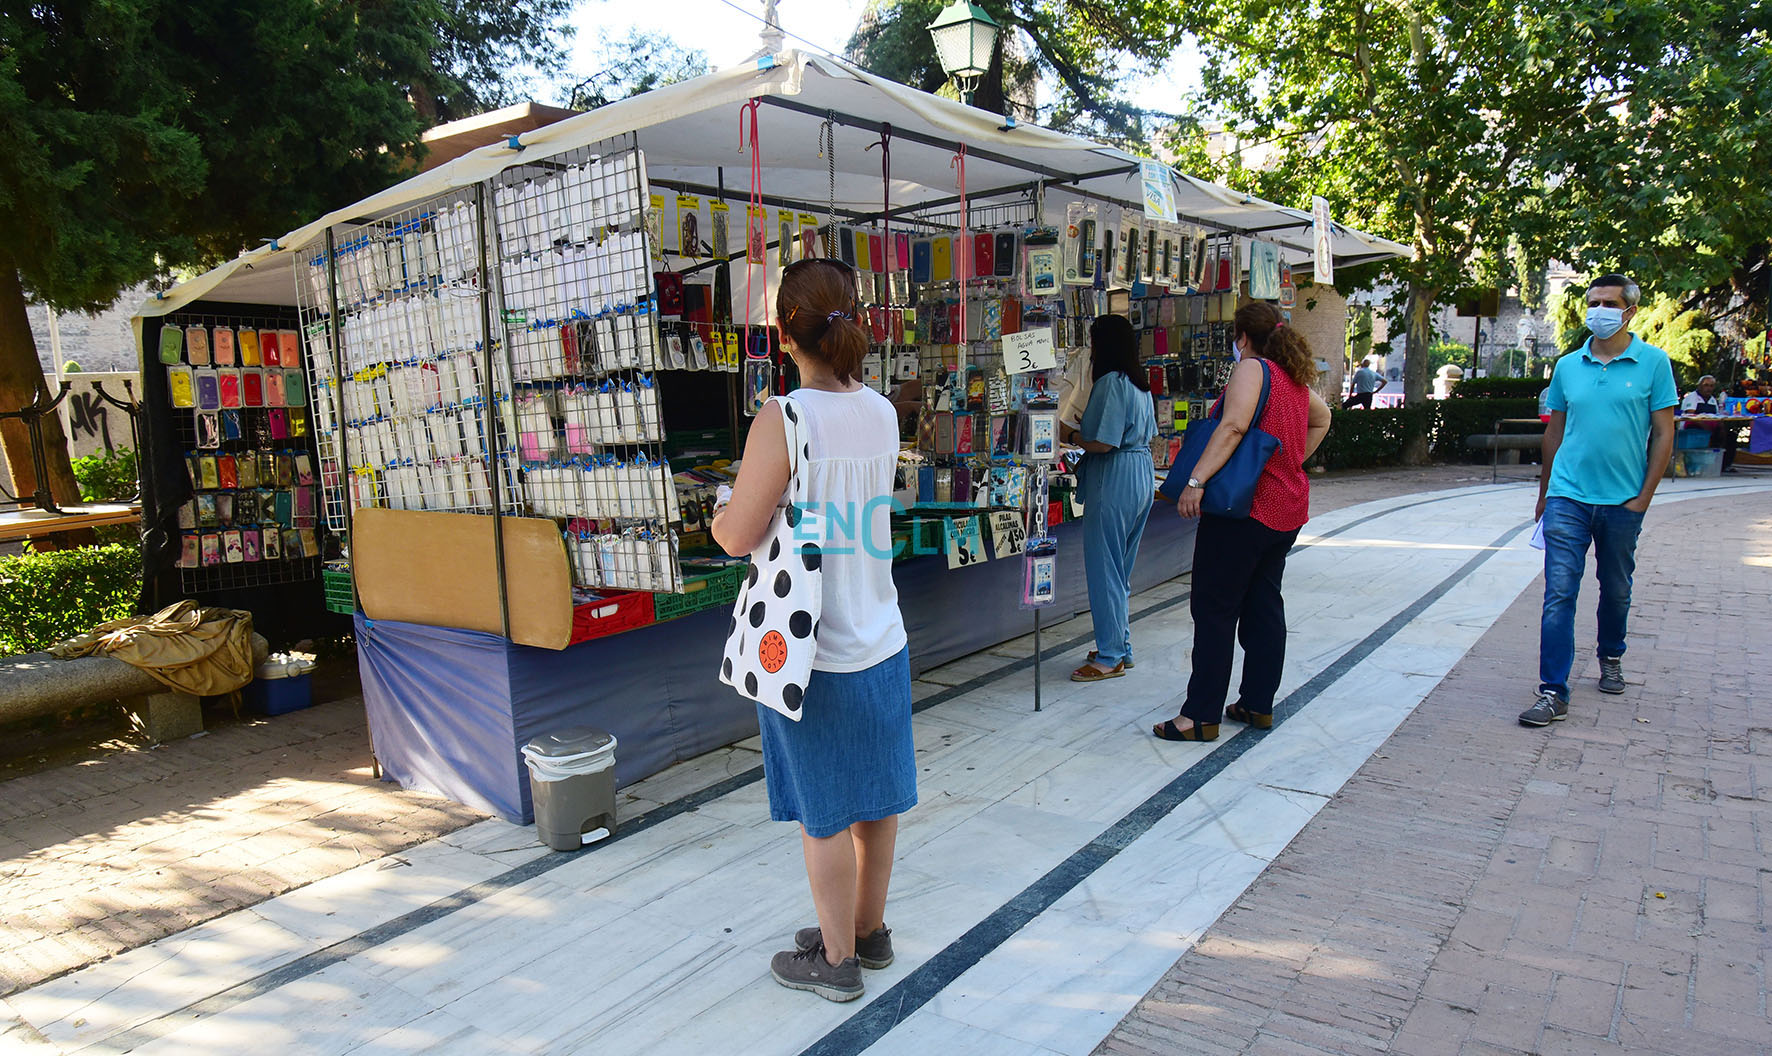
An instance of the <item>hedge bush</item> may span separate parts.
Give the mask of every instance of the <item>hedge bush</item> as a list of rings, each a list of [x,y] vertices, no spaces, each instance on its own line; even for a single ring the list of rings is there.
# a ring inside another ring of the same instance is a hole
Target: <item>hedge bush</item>
[[[1307,466],[1333,470],[1366,468],[1402,464],[1411,440],[1418,438],[1429,429],[1432,406],[1366,410],[1345,410],[1331,408],[1331,426],[1329,432]]]
[[[1532,398],[1535,402],[1541,391],[1549,384],[1547,380],[1539,378],[1507,378],[1486,377],[1462,379],[1453,385],[1449,395],[1454,399],[1509,399]]]
[[[116,451],[73,459],[71,464],[83,502],[123,502],[134,498],[139,492],[137,458],[134,449],[124,448]]]
[[[1402,465],[1412,441],[1426,437],[1431,457],[1440,461],[1488,462],[1489,452],[1466,449],[1466,436],[1489,433],[1498,419],[1537,419],[1537,398],[1433,400],[1422,406],[1372,410],[1343,410],[1331,408],[1332,423],[1329,433],[1306,467],[1336,470]]]
[[[1536,421],[1538,417],[1538,401],[1535,393],[1531,398],[1454,399],[1435,401],[1430,442],[1433,458],[1443,461],[1489,462],[1491,455],[1486,451],[1472,451],[1465,446],[1467,436],[1490,433],[1500,419],[1531,419]],[[1532,461],[1532,452],[1524,452],[1524,458]]]
[[[97,624],[132,614],[140,585],[141,566],[138,548],[127,545],[101,546],[0,556],[0,656],[39,651],[59,640],[88,630]]]

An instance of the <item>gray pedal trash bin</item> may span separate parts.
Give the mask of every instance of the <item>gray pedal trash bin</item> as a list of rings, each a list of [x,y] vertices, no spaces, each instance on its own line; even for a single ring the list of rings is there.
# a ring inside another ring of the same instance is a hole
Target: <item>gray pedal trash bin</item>
[[[541,841],[556,851],[573,851],[612,834],[617,823],[614,770],[616,739],[611,733],[592,727],[572,727],[532,739],[522,750],[528,767],[536,828]]]

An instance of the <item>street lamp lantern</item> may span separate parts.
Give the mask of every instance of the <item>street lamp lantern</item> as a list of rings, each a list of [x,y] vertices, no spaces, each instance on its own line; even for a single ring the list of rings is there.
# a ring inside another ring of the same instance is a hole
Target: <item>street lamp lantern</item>
[[[987,72],[1000,28],[999,24],[978,4],[957,0],[944,8],[928,28],[943,70],[956,81],[963,103],[968,104],[979,79]]]

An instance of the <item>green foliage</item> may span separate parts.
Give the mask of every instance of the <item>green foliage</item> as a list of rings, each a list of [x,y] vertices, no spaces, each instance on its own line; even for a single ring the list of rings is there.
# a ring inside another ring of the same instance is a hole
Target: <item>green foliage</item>
[[[1716,291],[1725,302],[1737,294],[1755,294],[1743,307],[1762,323],[1766,233],[1772,226],[1772,5],[1718,0],[1630,0],[1592,8],[1606,18],[1581,45],[1620,51],[1623,61],[1596,82],[1598,104],[1587,108],[1583,124],[1548,146],[1543,165],[1554,189],[1548,197],[1568,245],[1564,259],[1599,271],[1618,270],[1683,301],[1694,291]]]
[[[1433,401],[1433,417],[1430,441],[1433,457],[1442,461],[1489,461],[1489,452],[1468,450],[1464,443],[1467,436],[1492,433],[1497,421],[1507,419],[1538,419],[1538,401],[1535,393],[1531,398],[1452,399]]]
[[[80,488],[81,500],[88,502],[122,502],[135,497],[139,489],[137,458],[135,449],[123,448],[110,453],[82,457],[73,460],[72,467]]]
[[[1331,407],[1331,428],[1322,443],[1307,464],[1307,468],[1321,467],[1330,470],[1354,469],[1403,464],[1406,451],[1428,431],[1434,408],[1429,405],[1387,409],[1365,410],[1343,410]]]
[[[434,36],[429,48],[428,73],[417,78],[413,100],[424,111],[422,96],[429,94],[435,99],[435,107],[426,116],[436,121],[447,121],[518,102],[532,86],[517,70],[558,70],[565,62],[566,44],[574,32],[568,20],[575,3],[571,0],[408,0],[389,6],[406,9],[409,17],[429,19]]]
[[[1469,373],[1474,367],[1474,356],[1470,346],[1448,339],[1442,339],[1433,343],[1428,350],[1427,374],[1435,377],[1439,368],[1446,365],[1455,365]]]
[[[113,545],[0,556],[0,656],[39,651],[56,641],[88,630],[97,624],[130,615],[140,586],[140,555],[133,546]]]
[[[1683,392],[1692,387],[1698,378],[1716,369],[1718,338],[1705,311],[1697,308],[1688,308],[1665,294],[1659,293],[1641,304],[1630,325],[1630,330],[1647,342],[1666,351],[1674,369],[1678,386]]]
[[[973,98],[974,105],[991,112],[1005,112],[1004,100],[1032,91],[1035,79],[1045,75],[1040,87],[1043,103],[1031,117],[1046,126],[1112,141],[1143,154],[1149,151],[1149,117],[1177,120],[1177,114],[1154,115],[1128,103],[1117,94],[1125,78],[1155,68],[1151,58],[1171,55],[1184,39],[1182,29],[1174,20],[1174,4],[1165,0],[1113,0],[1107,3],[1055,4],[1040,0],[985,0],[980,5],[1003,27],[996,58]],[[874,73],[926,91],[940,91],[947,83],[926,27],[946,4],[941,0],[871,0],[847,48],[850,56]]]
[[[1570,283],[1551,303],[1549,316],[1555,327],[1554,343],[1559,352],[1566,353],[1578,347],[1586,341],[1590,335],[1585,323],[1586,297],[1586,283]]]
[[[68,360],[63,364],[62,371],[63,374],[81,373],[82,369],[78,362],[72,360]]]
[[[597,71],[573,87],[568,105],[575,109],[592,109],[661,87],[706,74],[711,68],[705,53],[683,47],[667,36],[649,33],[635,28],[624,38],[612,39],[598,48],[592,65]]]
[[[1536,392],[1529,398],[1470,398],[1429,401],[1412,406],[1368,411],[1332,409],[1331,430],[1306,467],[1333,470],[1369,468],[1404,464],[1412,446],[1425,439],[1435,460],[1459,462],[1488,461],[1488,452],[1472,452],[1465,447],[1466,436],[1490,433],[1499,419],[1538,417]]]
[[[1486,377],[1482,378],[1467,378],[1458,382],[1452,388],[1449,398],[1457,400],[1502,398],[1517,399],[1531,398],[1535,401],[1548,382],[1541,378]]]

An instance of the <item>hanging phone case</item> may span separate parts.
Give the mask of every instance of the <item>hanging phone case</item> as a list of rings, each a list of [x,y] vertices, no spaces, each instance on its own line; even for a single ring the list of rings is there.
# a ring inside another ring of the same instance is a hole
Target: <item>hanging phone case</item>
[[[177,408],[193,408],[196,404],[192,371],[189,367],[175,366],[168,369],[168,383],[171,405]]]
[[[856,238],[857,232],[853,229],[845,227],[837,227],[836,241],[838,245],[838,258],[844,263],[852,267],[856,265],[857,260],[856,247]]]
[[[241,563],[244,559],[242,533],[237,529],[230,529],[221,533],[221,539],[225,562],[230,564]]]
[[[218,482],[218,487],[226,489],[232,489],[238,486],[238,480],[236,460],[233,455],[222,454],[216,457]]]
[[[284,527],[293,527],[293,507],[294,499],[293,492],[286,489],[275,491],[274,506],[274,513],[276,522]]]
[[[222,560],[221,538],[219,534],[213,532],[201,533],[201,563],[205,566],[220,564]]]
[[[978,276],[992,276],[995,272],[995,236],[987,232],[973,235],[973,268],[971,274]]]
[[[261,361],[264,366],[281,366],[280,336],[278,332],[273,330],[263,330],[258,333]]]
[[[900,232],[892,234],[894,255],[894,269],[900,271],[909,271],[912,266],[912,241],[908,234]]]
[[[237,368],[218,371],[217,376],[219,399],[221,408],[237,408],[241,406],[241,391],[240,376]]]
[[[198,326],[188,326],[184,332],[184,343],[187,362],[193,365],[204,366],[211,362],[209,335],[206,327]]]
[[[255,528],[248,528],[241,531],[244,561],[249,562],[257,562],[261,559],[260,546],[260,532]]]
[[[239,363],[243,366],[259,366],[262,362],[257,332],[249,329],[243,329],[237,332],[238,352]]]
[[[207,489],[215,489],[219,487],[219,478],[217,458],[213,455],[205,455],[200,458],[200,474],[199,487]]]
[[[264,383],[262,371],[255,369],[244,369],[241,373],[241,394],[242,406],[250,408],[261,407],[265,406]]]
[[[1000,233],[994,236],[994,247],[992,255],[994,262],[994,268],[992,272],[996,277],[1009,278],[1014,276],[1017,253],[1017,237],[1012,233]]]
[[[308,401],[302,372],[297,369],[286,369],[283,373],[283,391],[285,404],[290,407],[304,407]]]
[[[181,549],[177,567],[186,569],[200,567],[200,537],[195,533],[183,533],[181,537]]]
[[[242,488],[256,488],[259,484],[258,461],[256,455],[250,451],[240,455],[237,459],[238,486]]]
[[[868,252],[869,270],[877,273],[886,271],[886,245],[882,235],[869,233],[866,238]]]
[[[951,280],[954,276],[953,267],[953,254],[954,246],[953,239],[948,237],[940,237],[932,240],[931,281],[939,282]]]
[[[174,325],[163,325],[160,334],[158,354],[161,363],[168,365],[178,364],[184,362],[184,333],[182,328]]]
[[[211,334],[212,356],[214,364],[218,366],[233,366],[237,359],[235,333],[232,328],[218,326],[213,329]]]
[[[911,275],[913,283],[924,284],[932,281],[933,241],[928,239],[918,239],[911,243]]]
[[[280,408],[286,406],[286,389],[284,372],[280,370],[270,370],[265,372],[264,381],[266,406]]]
[[[262,530],[262,552],[264,560],[271,561],[282,559],[281,533],[275,526]]]
[[[287,410],[278,406],[267,410],[267,427],[272,440],[285,440],[289,438]]]
[[[300,338],[297,332],[293,330],[279,330],[278,334],[281,359],[281,365],[285,368],[298,368],[301,363],[301,349]]]
[[[201,492],[194,496],[194,500],[196,512],[196,523],[198,527],[210,528],[220,525],[216,502],[216,497],[213,493]]]

